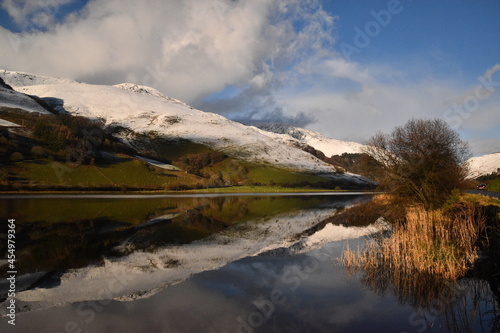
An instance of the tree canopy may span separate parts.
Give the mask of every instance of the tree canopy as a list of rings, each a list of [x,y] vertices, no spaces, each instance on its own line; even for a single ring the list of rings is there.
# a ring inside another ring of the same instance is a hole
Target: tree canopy
[[[446,122],[440,119],[423,120],[419,119],[412,119],[402,126],[396,128],[389,134],[380,133],[372,137],[365,152],[377,162],[371,163],[372,173],[383,187],[403,199],[411,199],[428,207],[436,207],[443,203],[449,196],[454,188],[462,188],[468,169],[466,161],[471,154],[467,143],[461,140],[457,132],[450,128]]]

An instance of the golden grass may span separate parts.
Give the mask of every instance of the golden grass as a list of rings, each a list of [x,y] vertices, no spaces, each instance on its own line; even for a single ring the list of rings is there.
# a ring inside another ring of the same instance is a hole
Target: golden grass
[[[373,196],[372,202],[382,205],[386,205],[390,204],[393,200],[393,198],[391,195],[383,193],[384,194],[377,194]]]
[[[493,197],[488,196],[481,194],[473,194],[463,193],[461,196],[461,200],[465,202],[476,204],[478,204],[482,206],[488,206],[492,205],[495,206],[500,207],[500,199]]]
[[[474,263],[478,255],[476,243],[485,227],[485,220],[481,215],[476,205],[464,205],[460,210],[455,212],[451,215],[442,210],[429,211],[421,207],[413,207],[408,209],[405,221],[394,225],[390,237],[376,239],[368,242],[364,250],[354,251],[348,248],[343,253],[342,261],[348,270],[355,269],[363,269],[367,275],[378,274],[382,271],[394,272],[402,277],[409,276],[416,274],[435,275],[447,279],[455,279],[463,275]],[[397,276],[394,280],[400,280]]]

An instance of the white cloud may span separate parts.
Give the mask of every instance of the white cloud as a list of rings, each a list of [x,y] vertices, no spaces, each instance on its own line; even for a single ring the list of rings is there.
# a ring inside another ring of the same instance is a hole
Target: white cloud
[[[314,112],[316,121],[307,127],[334,138],[364,141],[378,131],[388,132],[394,127],[402,124],[412,117],[442,118],[445,110],[443,106],[445,102],[453,92],[449,82],[437,81],[405,82],[401,77],[401,73],[393,72],[389,69],[376,66],[365,66],[355,63],[349,63],[342,59],[326,60],[324,66],[318,66],[323,70],[320,76],[316,75],[317,80],[314,84],[298,93],[294,91],[285,91],[278,96],[278,101],[284,103],[288,113],[308,112]]]
[[[317,41],[325,37],[325,33],[321,28],[322,21],[332,21],[319,7],[315,0],[298,2],[294,0],[247,0],[241,1],[219,0],[199,1],[195,0],[175,1],[147,0],[139,2],[132,0],[95,0],[88,3],[84,10],[77,15],[72,15],[62,24],[54,24],[45,32],[33,32],[23,35],[1,30],[0,37],[13,47],[1,50],[0,67],[79,79],[92,82],[115,83],[129,81],[153,86],[172,96],[191,102],[205,95],[219,91],[227,85],[242,84],[265,74],[272,58],[276,74],[281,66],[286,66],[300,57],[308,58],[309,47],[321,49]],[[321,21],[309,22],[301,33],[294,31],[292,26],[293,16],[310,16],[315,14]],[[19,20],[30,12],[26,1],[22,13],[15,11],[16,7],[12,1],[8,7],[11,14]],[[49,19],[39,16],[40,20],[45,22]]]
[[[314,113],[315,121],[306,126],[333,138],[352,140],[363,142],[378,131],[388,132],[412,118],[442,118],[453,126],[457,123],[461,126],[456,127],[466,140],[471,137],[484,139],[498,136],[498,124],[500,124],[500,114],[498,110],[500,96],[496,90],[499,82],[495,73],[500,70],[500,66],[496,65],[486,71],[482,77],[491,83],[491,87],[482,83],[482,78],[472,85],[472,89],[461,86],[455,81],[430,78],[423,80],[413,80],[406,77],[405,73],[386,66],[358,64],[337,57],[317,63],[314,75],[315,82],[303,87],[300,91],[296,89],[286,90],[277,95],[277,102],[283,105],[287,114],[295,114],[299,112]],[[470,96],[475,97],[478,87],[481,87],[480,96],[489,96],[482,99],[475,98],[473,108],[468,111],[466,106],[462,112],[449,114],[454,104],[463,104]],[[482,149],[478,143],[473,145],[474,154],[496,151],[492,143],[499,140],[492,140]],[[486,94],[488,86],[491,94]],[[309,81],[304,77],[303,82]]]
[[[364,85],[371,84],[373,83],[372,76],[368,72],[367,68],[361,68],[358,64],[353,62],[349,62],[342,58],[335,58],[325,62],[326,67],[330,70],[329,74],[333,77],[340,78],[345,78]]]
[[[500,153],[500,138],[495,138],[497,139],[487,139],[483,140],[477,139],[472,139],[468,141],[474,156],[480,156],[488,154],[496,153]]]

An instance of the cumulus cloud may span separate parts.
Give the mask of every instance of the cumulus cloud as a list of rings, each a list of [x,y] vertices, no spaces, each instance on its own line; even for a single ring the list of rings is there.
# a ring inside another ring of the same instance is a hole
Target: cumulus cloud
[[[132,0],[93,0],[80,13],[71,15],[62,23],[54,23],[47,31],[15,34],[3,29],[0,33],[3,45],[12,45],[1,51],[0,66],[43,74],[69,77],[95,83],[106,76],[106,83],[130,81],[155,87],[172,96],[191,102],[211,93],[219,91],[227,85],[244,84],[252,80],[257,80],[272,65],[275,73],[294,62],[303,66],[310,57],[308,53],[315,53],[322,47],[319,41],[327,35],[320,26],[331,23],[331,18],[322,11],[315,0],[306,1],[286,0],[275,1],[267,0],[238,1],[222,0],[199,1],[195,0],[177,1],[146,0],[139,2]],[[9,13],[20,20],[31,11],[26,1],[21,9],[10,3]],[[292,25],[299,18],[309,20],[317,17],[319,21],[308,23],[304,29],[296,31]]]
[[[287,0],[274,2],[270,10],[267,24],[262,29],[261,37],[267,48],[262,50],[256,69],[249,78],[233,84],[233,88],[237,92],[228,97],[224,95],[206,100],[202,99],[195,102],[195,106],[204,110],[221,113],[229,117],[246,123],[269,122],[279,122],[292,123],[298,126],[304,126],[312,122],[314,118],[314,114],[298,111],[290,114],[284,107],[286,103],[276,98],[276,92],[287,87],[299,86],[303,84],[302,80],[314,74],[316,63],[321,60],[335,56],[333,48],[335,42],[333,30],[334,30],[335,18],[327,14],[321,7],[318,1],[305,1]]]

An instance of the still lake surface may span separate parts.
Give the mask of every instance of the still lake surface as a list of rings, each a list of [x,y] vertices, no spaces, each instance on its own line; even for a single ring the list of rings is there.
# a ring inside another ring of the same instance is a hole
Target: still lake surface
[[[360,245],[378,230],[376,225],[359,223],[349,226],[340,214],[350,207],[364,204],[371,196],[357,193],[334,194],[286,194],[163,196],[1,196],[2,230],[0,300],[0,332],[497,332],[500,317],[498,283],[477,274],[454,283],[443,281],[408,281],[397,286],[360,272],[347,272],[338,261],[347,243],[352,247]],[[6,308],[7,276],[5,235],[7,219],[16,219],[16,326],[9,325]]]

